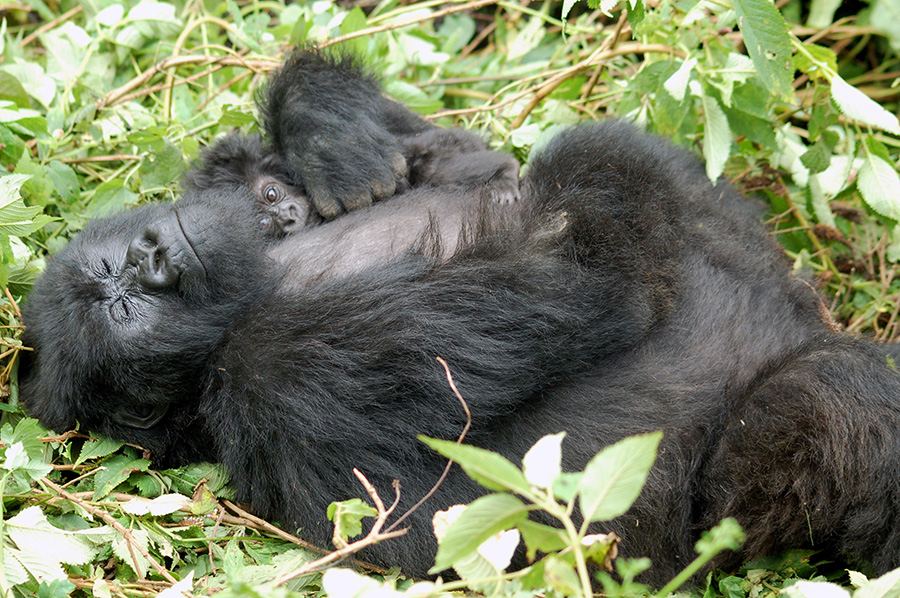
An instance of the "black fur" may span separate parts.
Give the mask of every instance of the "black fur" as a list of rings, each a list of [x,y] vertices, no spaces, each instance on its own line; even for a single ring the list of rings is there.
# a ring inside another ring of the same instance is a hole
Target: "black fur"
[[[386,497],[394,477],[403,484],[401,510],[416,501],[435,481],[444,463],[415,439],[416,433],[453,439],[465,420],[434,356],[446,358],[474,417],[468,441],[517,459],[543,434],[568,430],[563,452],[567,470],[580,469],[597,450],[629,434],[664,429],[659,459],[633,510],[602,528],[621,534],[625,553],[654,559],[648,580],[659,584],[691,560],[698,533],[727,515],[743,523],[749,540],[740,558],[807,544],[872,563],[879,572],[900,564],[900,378],[879,346],[828,331],[811,288],[793,279],[779,251],[762,232],[756,207],[724,182],[713,188],[695,158],[620,123],[609,123],[567,130],[533,159],[515,205],[506,211],[492,201],[469,202],[476,210],[450,223],[453,250],[422,249],[441,217],[410,221],[413,230],[398,236],[384,231],[384,223],[421,203],[466,200],[466,181],[443,181],[439,166],[427,183],[391,199],[293,235],[274,247],[258,232],[245,176],[229,184],[189,184],[185,200],[94,222],[50,262],[26,304],[27,341],[36,351],[20,368],[21,393],[31,413],[58,431],[76,424],[149,447],[160,464],[207,458],[226,463],[242,500],[312,540],[326,545],[332,532],[323,515],[328,502],[362,494],[350,470],[359,467]],[[323,190],[309,179],[330,172],[325,197],[348,198],[341,210],[378,197],[400,173],[395,155],[415,165],[410,139],[436,131],[379,95],[376,85],[353,68],[298,53],[271,84],[265,112],[276,155],[297,188]],[[374,547],[363,557],[422,576],[434,560],[430,518],[435,509],[475,498],[481,491],[455,468],[434,498],[411,518],[409,536]],[[354,261],[361,244],[384,242],[378,259]],[[114,311],[120,296],[132,298],[130,316]],[[337,117],[332,110],[342,102],[353,110]]]

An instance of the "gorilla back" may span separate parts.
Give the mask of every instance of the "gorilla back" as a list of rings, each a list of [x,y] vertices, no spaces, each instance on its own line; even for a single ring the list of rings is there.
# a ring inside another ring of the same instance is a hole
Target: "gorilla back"
[[[531,164],[514,218],[491,220],[471,228],[450,256],[401,251],[361,268],[340,269],[299,286],[291,259],[272,259],[255,223],[252,201],[221,201],[223,193],[248,194],[244,186],[193,189],[183,203],[145,208],[91,225],[51,262],[26,305],[27,339],[35,355],[20,371],[21,393],[31,413],[53,428],[82,426],[151,448],[159,464],[209,458],[226,463],[240,496],[261,513],[324,545],[332,533],[322,520],[328,503],[361,494],[351,469],[360,468],[383,494],[397,478],[402,484],[401,509],[414,503],[435,482],[444,463],[416,440],[418,434],[454,439],[465,420],[434,357],[446,358],[474,417],[468,440],[517,460],[541,435],[566,429],[565,467],[579,470],[598,449],[631,433],[665,430],[659,459],[633,511],[606,526],[622,536],[626,554],[653,558],[650,582],[662,582],[691,558],[698,532],[725,516],[736,516],[749,536],[742,557],[807,544],[871,562],[880,570],[900,564],[900,402],[900,379],[878,346],[830,333],[821,320],[816,296],[806,285],[791,279],[779,252],[762,234],[752,205],[724,183],[712,188],[695,159],[625,125],[609,123],[564,132]],[[409,518],[409,536],[373,547],[364,557],[424,576],[435,554],[430,522],[434,509],[474,499],[481,491],[455,468],[431,501]],[[308,251],[353,252],[341,238]]]

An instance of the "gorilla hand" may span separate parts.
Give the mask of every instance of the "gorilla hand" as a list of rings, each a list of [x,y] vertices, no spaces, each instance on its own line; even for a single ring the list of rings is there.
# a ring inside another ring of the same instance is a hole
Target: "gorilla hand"
[[[327,60],[315,52],[301,51],[290,57],[281,70],[272,76],[267,89],[260,101],[265,128],[276,152],[283,160],[292,184],[305,190],[322,217],[332,219],[344,212],[354,210],[391,196],[406,185],[407,166],[400,140],[404,136],[416,134],[434,128],[412,112],[382,95],[379,85],[351,59]]]

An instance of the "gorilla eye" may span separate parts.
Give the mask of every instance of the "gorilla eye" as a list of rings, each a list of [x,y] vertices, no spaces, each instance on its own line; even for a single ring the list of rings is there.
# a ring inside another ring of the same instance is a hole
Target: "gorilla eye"
[[[158,423],[165,415],[168,409],[168,404],[161,405],[132,405],[120,407],[112,416],[115,421],[126,426],[141,429],[147,429],[152,427]]]
[[[270,203],[274,203],[278,201],[279,195],[278,191],[274,185],[270,185],[265,188],[263,196]]]

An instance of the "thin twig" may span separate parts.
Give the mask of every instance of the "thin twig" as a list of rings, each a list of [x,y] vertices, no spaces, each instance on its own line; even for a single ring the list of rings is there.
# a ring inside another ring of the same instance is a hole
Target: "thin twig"
[[[433,496],[446,478],[454,462],[453,460],[448,460],[441,475],[429,491],[409,509],[388,527],[386,531],[390,531],[394,529]],[[466,422],[461,433],[455,442],[461,444],[470,428],[472,421],[471,413],[467,404],[456,386],[448,365],[444,359],[440,357],[435,358],[443,367],[450,387],[452,391],[461,404],[466,416]]]
[[[98,108],[106,107],[122,101],[125,95],[144,85],[156,75],[170,69],[190,64],[209,65],[237,66],[256,71],[268,71],[278,67],[281,63],[275,60],[261,59],[248,60],[237,56],[220,56],[212,57],[188,55],[167,58],[155,64],[139,75],[135,77],[124,85],[108,93],[97,101]]]
[[[319,49],[331,46],[346,41],[360,37],[370,36],[374,34],[393,30],[422,22],[439,19],[454,13],[477,9],[487,5],[496,4],[498,0],[474,0],[474,1],[440,10],[433,13],[399,22],[372,27],[350,33],[325,41],[317,46]]]
[[[578,63],[559,72],[543,82],[533,86],[500,102],[472,108],[453,110],[440,111],[433,115],[429,115],[425,118],[438,118],[448,116],[455,116],[493,111],[516,102],[522,98],[539,91],[547,85],[551,85],[558,80],[562,82],[575,74],[599,62],[613,57],[635,53],[639,54],[654,53],[664,53],[682,57],[687,56],[682,50],[662,44],[645,44],[638,42],[632,42],[621,45],[617,48],[603,52],[597,51]]]
[[[39,34],[53,29],[61,23],[66,21],[83,11],[83,6],[79,5],[54,19],[46,23],[24,38],[20,43],[20,47],[25,47],[35,40]]]
[[[372,526],[368,533],[361,539],[348,544],[344,543],[342,547],[319,559],[307,563],[293,571],[281,576],[275,580],[275,585],[281,585],[293,579],[316,572],[345,558],[367,547],[392,538],[399,537],[406,534],[408,530],[406,528],[392,531],[380,531],[398,500],[395,500],[390,509],[386,509],[375,488],[361,472],[354,467],[353,473],[364,487],[375,505],[378,513]],[[395,490],[399,492],[397,485],[395,483]]]

